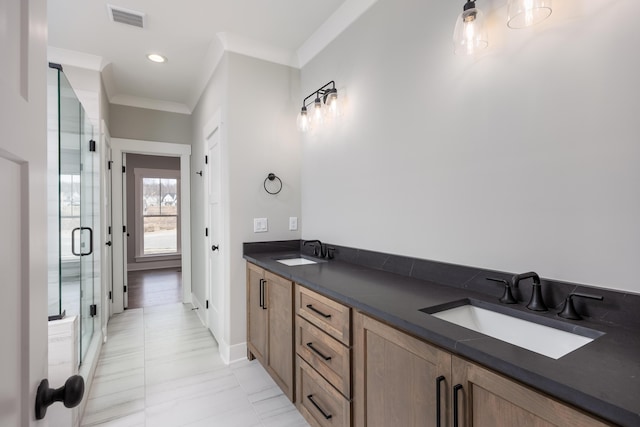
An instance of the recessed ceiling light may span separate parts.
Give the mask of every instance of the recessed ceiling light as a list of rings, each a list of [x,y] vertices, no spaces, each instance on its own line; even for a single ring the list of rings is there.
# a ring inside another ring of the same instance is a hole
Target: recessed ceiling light
[[[152,53],[153,54],[148,54],[147,57],[150,61],[158,63],[163,63],[167,61],[167,60],[168,59],[161,55]]]

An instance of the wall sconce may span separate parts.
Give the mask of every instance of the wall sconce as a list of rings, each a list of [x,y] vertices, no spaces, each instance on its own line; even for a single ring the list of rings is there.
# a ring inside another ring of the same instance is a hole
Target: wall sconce
[[[297,118],[298,129],[303,132],[308,131],[312,127],[316,128],[324,124],[325,116],[328,115],[332,118],[338,117],[338,94],[335,86],[335,82],[331,81],[313,92],[303,100],[303,105],[300,113]],[[313,103],[313,107],[311,112],[307,111],[307,107]],[[307,103],[307,101],[315,96],[314,101]]]
[[[543,21],[551,15],[552,11],[551,4],[553,0],[509,0],[508,7],[508,11],[507,24],[509,28],[518,29],[531,26]]]
[[[463,54],[470,55],[488,46],[488,40],[483,13],[475,5],[475,1],[467,0],[463,8],[463,12],[458,17],[454,31],[453,37],[455,48],[454,50],[455,54]]]
[[[463,12],[458,17],[454,31],[453,39],[455,48],[454,49],[455,54],[462,54],[471,55],[488,46],[488,40],[483,13],[475,6],[475,0],[467,0],[463,8]],[[551,4],[552,0],[508,0],[508,6],[507,27],[514,29],[523,28],[534,25],[546,19],[552,13]]]

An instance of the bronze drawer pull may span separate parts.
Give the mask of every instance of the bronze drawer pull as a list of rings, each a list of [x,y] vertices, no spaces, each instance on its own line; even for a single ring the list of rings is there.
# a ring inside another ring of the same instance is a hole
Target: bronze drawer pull
[[[307,304],[306,307],[311,310],[327,319],[330,318],[331,318],[331,316],[330,314],[326,314],[313,307],[312,304]]]
[[[458,384],[453,387],[453,409],[454,427],[458,427],[459,425],[459,394],[458,392],[464,388],[461,384]]]
[[[306,344],[306,345],[317,354],[326,361],[327,361],[331,360],[331,356],[326,356],[321,352],[314,347],[312,342],[310,342]]]
[[[307,397],[308,399],[318,410],[327,420],[332,418],[332,416],[331,414],[327,414],[315,401],[314,402],[313,395],[308,395]]]

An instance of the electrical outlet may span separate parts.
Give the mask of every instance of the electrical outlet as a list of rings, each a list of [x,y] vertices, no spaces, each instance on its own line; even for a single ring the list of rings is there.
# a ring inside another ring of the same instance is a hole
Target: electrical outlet
[[[289,230],[292,231],[296,231],[298,228],[298,218],[296,217],[290,217],[289,220]]]
[[[268,222],[267,218],[254,218],[254,233],[267,232],[268,230]]]

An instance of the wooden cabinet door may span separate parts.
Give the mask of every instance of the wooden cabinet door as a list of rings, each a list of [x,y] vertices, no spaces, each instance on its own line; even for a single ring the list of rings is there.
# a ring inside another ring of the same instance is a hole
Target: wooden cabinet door
[[[263,283],[264,277],[264,270],[252,264],[247,264],[247,344],[249,352],[249,358],[256,357],[264,367],[267,362],[266,356],[267,354],[267,311],[264,307],[264,287]]]
[[[279,276],[266,272],[266,302],[268,317],[268,345],[267,350],[268,369],[273,378],[290,400],[294,401],[294,384],[293,377],[294,373],[293,346],[294,341],[293,334],[293,283]]]
[[[450,422],[448,410],[451,381],[451,358],[450,354],[359,313],[354,313],[354,425],[360,427],[418,426],[448,426]],[[440,391],[440,425],[437,424],[437,408],[436,399],[438,387]],[[445,377],[439,382],[438,377]]]
[[[452,355],[452,372],[454,385],[463,385],[457,393],[459,426],[476,427],[516,426],[521,427],[573,426],[587,427],[607,425],[579,411],[527,387],[479,366]]]

